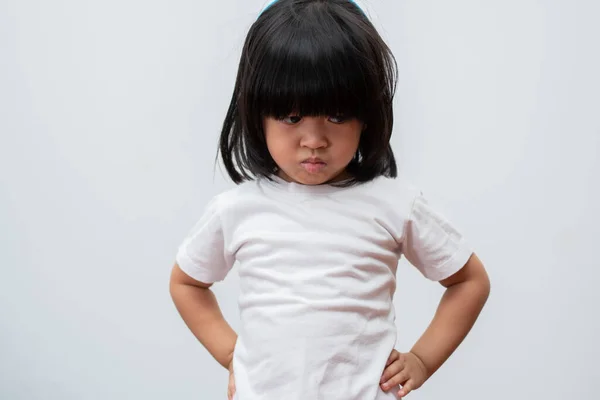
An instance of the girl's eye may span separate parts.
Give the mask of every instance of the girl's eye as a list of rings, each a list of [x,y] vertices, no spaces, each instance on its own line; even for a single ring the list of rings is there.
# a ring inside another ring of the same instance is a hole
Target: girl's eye
[[[280,122],[281,121],[287,124],[292,125],[298,124],[302,119],[302,117],[298,115],[290,115],[280,119]],[[350,119],[342,115],[337,115],[335,116],[329,116],[328,119],[331,122],[335,124],[342,124],[348,121]]]
[[[341,115],[337,115],[335,116],[331,116],[329,117],[329,121],[336,124],[341,124],[347,121],[348,120],[345,116]]]
[[[283,122],[287,124],[293,125],[298,123],[301,121],[302,117],[294,115],[289,115],[291,116],[284,117],[280,120]]]

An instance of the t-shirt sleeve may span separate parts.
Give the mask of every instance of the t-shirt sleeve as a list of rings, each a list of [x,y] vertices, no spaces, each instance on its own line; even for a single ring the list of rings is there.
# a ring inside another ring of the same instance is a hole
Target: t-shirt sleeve
[[[427,278],[434,281],[439,281],[447,278],[460,270],[466,263],[471,256],[473,252],[468,243],[453,225],[442,215],[431,207],[420,191],[412,204],[412,208],[405,227],[402,251],[408,261],[420,271]]]
[[[176,262],[183,271],[191,277],[197,280],[208,284],[223,280],[231,269],[233,265],[233,257],[226,253],[226,248],[220,212],[219,202],[217,195],[205,208],[203,214],[178,249],[176,258]]]

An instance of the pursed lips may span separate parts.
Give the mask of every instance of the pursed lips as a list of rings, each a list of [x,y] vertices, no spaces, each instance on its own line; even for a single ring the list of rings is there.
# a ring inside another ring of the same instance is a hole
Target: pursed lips
[[[319,164],[326,164],[326,162],[321,159],[317,157],[311,157],[306,159],[301,163]]]
[[[316,173],[323,169],[327,164],[326,163],[326,162],[319,158],[315,157],[311,157],[309,158],[304,160],[301,164],[306,171],[310,173]]]

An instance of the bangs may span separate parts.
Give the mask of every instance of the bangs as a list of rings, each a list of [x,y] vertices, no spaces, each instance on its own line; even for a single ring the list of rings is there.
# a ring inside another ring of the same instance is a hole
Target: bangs
[[[361,37],[352,33],[361,27],[344,26],[344,22],[325,12],[311,12],[310,7],[305,7],[303,15],[290,16],[290,21],[278,30],[278,35],[264,36],[258,53],[264,55],[255,64],[248,80],[248,107],[259,115],[281,118],[293,113],[305,116],[340,115],[350,118],[363,119],[367,112],[366,105],[372,103],[380,86],[373,76],[368,45],[353,42],[351,37]]]

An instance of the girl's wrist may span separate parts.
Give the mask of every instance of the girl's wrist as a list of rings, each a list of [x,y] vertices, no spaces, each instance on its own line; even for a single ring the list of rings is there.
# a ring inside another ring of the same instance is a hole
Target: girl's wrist
[[[231,373],[233,370],[233,357],[234,353],[232,351],[228,356],[226,362],[226,367]]]
[[[430,379],[429,378],[431,375],[430,370],[427,366],[423,360],[418,354],[413,351],[415,350],[411,350],[409,353],[413,355],[417,361],[420,366],[421,366],[422,370],[425,375],[426,379]]]

